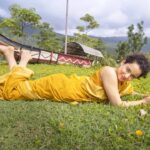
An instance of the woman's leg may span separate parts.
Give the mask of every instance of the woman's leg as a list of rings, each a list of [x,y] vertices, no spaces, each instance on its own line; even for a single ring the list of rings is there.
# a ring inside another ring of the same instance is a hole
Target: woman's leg
[[[31,60],[32,59],[31,52],[27,50],[22,50],[21,54],[21,58],[19,64],[19,66],[26,67],[30,59]]]
[[[14,57],[14,47],[10,46],[0,45],[0,52],[3,53],[3,54],[5,57],[8,63],[10,71],[14,66],[18,65],[17,64],[16,61]]]

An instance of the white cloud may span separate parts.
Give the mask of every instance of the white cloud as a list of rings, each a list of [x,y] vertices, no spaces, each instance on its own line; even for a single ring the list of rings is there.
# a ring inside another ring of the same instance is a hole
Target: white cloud
[[[127,36],[127,28],[125,27],[121,27],[119,28],[102,28],[98,29],[93,32],[89,33],[92,35],[94,34],[96,36],[104,37],[119,36]]]
[[[3,17],[9,17],[9,13],[5,10],[1,8],[0,9],[0,16]]]
[[[149,37],[150,37],[150,28],[146,28],[145,31],[145,35]]]
[[[110,14],[109,15],[106,19],[107,22],[112,24],[115,25],[123,25],[127,23],[128,21],[128,16],[122,12],[120,11],[122,10],[118,10]]]
[[[142,20],[144,21],[144,26],[145,32],[147,36],[150,36],[149,28],[150,26],[150,17],[149,13],[150,7],[150,0],[69,0],[69,11],[68,24],[69,28],[68,30],[68,34],[73,34],[73,32],[77,30],[75,30],[76,26],[80,25],[81,21],[80,22],[80,17],[81,17],[87,13],[91,14],[97,20],[100,25],[99,29],[94,30],[89,34],[104,36],[115,36],[126,35],[126,31],[128,26],[132,24],[136,25],[136,24]],[[5,2],[0,1],[0,15],[5,17],[8,16],[8,8],[11,4],[16,3],[20,5],[22,7],[31,8],[35,8],[37,13],[41,15],[43,21],[49,22],[53,27],[56,32],[64,33],[65,25],[66,0],[32,0],[5,0]]]

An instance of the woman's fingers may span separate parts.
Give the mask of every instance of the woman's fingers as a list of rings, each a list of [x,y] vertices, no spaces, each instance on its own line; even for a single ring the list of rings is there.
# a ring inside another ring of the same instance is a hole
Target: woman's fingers
[[[143,99],[145,105],[146,104],[150,104],[150,96],[147,97]]]

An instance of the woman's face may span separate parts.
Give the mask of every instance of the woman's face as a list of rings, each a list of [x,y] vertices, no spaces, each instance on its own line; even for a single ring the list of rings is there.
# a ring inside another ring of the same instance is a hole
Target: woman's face
[[[122,64],[117,70],[117,74],[118,80],[122,82],[123,81],[127,81],[131,80],[135,78],[138,78],[141,74],[142,72],[139,65],[135,62],[134,63],[130,63]]]

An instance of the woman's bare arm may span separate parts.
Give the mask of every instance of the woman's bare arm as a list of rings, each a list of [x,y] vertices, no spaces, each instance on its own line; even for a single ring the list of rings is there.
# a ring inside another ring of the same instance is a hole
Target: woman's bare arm
[[[121,106],[125,107],[138,105],[143,104],[149,104],[150,102],[150,97],[148,97],[144,99],[136,101],[123,101],[121,100],[118,88],[118,81],[116,73],[114,69],[115,68],[109,67],[104,67],[100,75],[103,83],[104,89],[108,97],[108,98],[112,105],[117,106]]]
[[[149,97],[150,95],[150,94],[145,94],[134,91],[132,94],[133,95],[135,95],[145,97]]]

